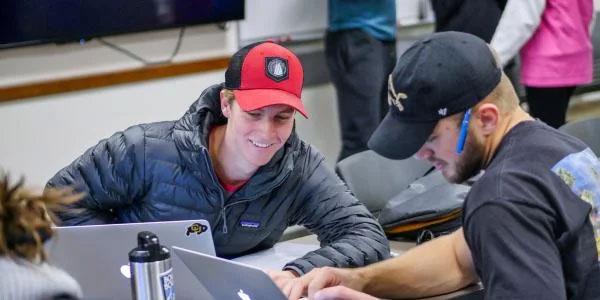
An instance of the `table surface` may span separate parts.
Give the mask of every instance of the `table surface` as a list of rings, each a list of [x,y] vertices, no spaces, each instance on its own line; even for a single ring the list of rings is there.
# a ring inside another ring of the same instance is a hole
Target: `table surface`
[[[318,249],[320,245],[315,234],[302,237],[278,243],[272,248],[234,259],[236,261],[244,263],[263,269],[267,270],[271,269],[275,270],[280,269],[288,262],[295,258],[303,256],[307,252]],[[422,299],[433,300],[448,299],[473,293],[482,289],[481,285],[474,285],[451,293]],[[407,251],[415,246],[415,242],[403,241],[398,241],[390,240],[390,246],[392,255],[400,255]]]

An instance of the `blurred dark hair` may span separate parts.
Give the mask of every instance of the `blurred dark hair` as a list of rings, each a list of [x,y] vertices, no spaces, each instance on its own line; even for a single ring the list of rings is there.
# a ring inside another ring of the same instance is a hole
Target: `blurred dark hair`
[[[22,177],[16,184],[11,184],[8,175],[0,171],[0,256],[8,256],[24,258],[30,261],[46,261],[46,254],[42,244],[53,235],[52,227],[58,220],[52,212],[64,209],[66,205],[78,200],[82,196],[73,194],[71,190],[66,189],[60,190],[47,189],[39,195],[23,187],[24,181]]]

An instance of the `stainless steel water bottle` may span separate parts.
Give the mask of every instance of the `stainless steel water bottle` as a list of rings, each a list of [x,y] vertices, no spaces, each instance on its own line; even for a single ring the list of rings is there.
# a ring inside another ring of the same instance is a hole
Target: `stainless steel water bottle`
[[[132,298],[135,300],[175,300],[174,284],[170,252],[167,247],[160,245],[158,237],[153,233],[148,231],[138,232],[137,240],[138,246],[129,252],[129,259],[131,275]]]

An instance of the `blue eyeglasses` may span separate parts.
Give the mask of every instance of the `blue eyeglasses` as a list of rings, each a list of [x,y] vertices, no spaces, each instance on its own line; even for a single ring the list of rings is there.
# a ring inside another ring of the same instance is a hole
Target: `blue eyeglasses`
[[[457,154],[461,154],[464,148],[468,131],[469,123],[470,121],[471,109],[468,109],[465,113],[463,119],[461,123],[461,127],[459,135],[458,144],[457,142],[456,150]]]

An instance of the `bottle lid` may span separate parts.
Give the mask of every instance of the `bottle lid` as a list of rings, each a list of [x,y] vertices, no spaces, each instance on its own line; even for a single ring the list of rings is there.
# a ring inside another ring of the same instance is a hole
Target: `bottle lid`
[[[167,247],[160,245],[159,239],[154,233],[147,231],[143,231],[138,233],[137,239],[138,243],[138,246],[129,252],[129,261],[132,262],[141,262],[139,263],[161,261],[170,258],[170,251]]]

